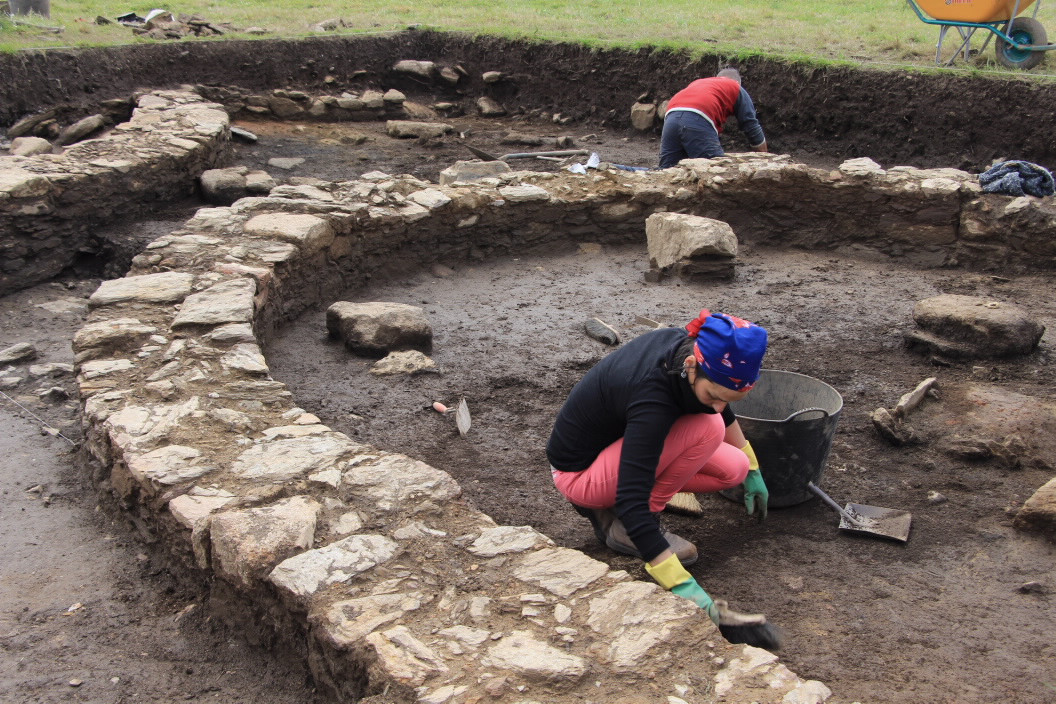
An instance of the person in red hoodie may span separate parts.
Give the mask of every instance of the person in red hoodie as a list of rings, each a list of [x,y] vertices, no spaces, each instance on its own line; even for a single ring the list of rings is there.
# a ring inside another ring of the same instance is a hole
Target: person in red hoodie
[[[677,165],[684,158],[712,158],[725,155],[719,138],[730,115],[736,116],[739,127],[748,139],[753,151],[768,152],[766,140],[751,98],[741,84],[741,78],[737,69],[725,68],[714,77],[695,80],[672,97],[667,106],[661,138],[660,161],[659,167],[663,169]]]

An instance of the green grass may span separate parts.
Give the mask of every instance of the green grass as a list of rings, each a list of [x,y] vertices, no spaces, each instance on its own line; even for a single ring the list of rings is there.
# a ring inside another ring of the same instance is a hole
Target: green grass
[[[339,17],[348,25],[338,33],[355,34],[397,31],[413,25],[438,29],[521,38],[576,42],[601,47],[657,47],[733,55],[762,54],[779,58],[808,57],[823,61],[920,66],[932,65],[939,28],[922,22],[902,0],[708,0],[658,0],[651,2],[636,0],[366,0],[347,2],[328,0],[228,0],[184,0],[175,6],[109,0],[55,0],[51,18],[26,18],[30,22],[64,28],[58,35],[0,21],[0,50],[66,46],[89,46],[123,44],[141,41],[126,26],[94,24],[97,15],[112,19],[131,10],[142,16],[155,7],[200,16],[214,23],[228,23],[239,29],[262,27],[275,38],[313,35],[312,24]],[[1056,39],[1056,8],[1043,2],[1038,18]],[[1031,75],[1056,73],[1056,58],[1049,56]],[[992,41],[974,68],[993,67]],[[951,30],[946,55],[952,54],[956,30]]]

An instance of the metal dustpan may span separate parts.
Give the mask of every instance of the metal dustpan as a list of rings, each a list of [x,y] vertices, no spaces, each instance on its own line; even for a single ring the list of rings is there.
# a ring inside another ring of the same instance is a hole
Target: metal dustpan
[[[853,503],[848,503],[844,509],[812,482],[808,482],[808,488],[841,516],[839,529],[851,533],[893,540],[904,543],[908,541],[911,526],[912,514],[906,511]]]

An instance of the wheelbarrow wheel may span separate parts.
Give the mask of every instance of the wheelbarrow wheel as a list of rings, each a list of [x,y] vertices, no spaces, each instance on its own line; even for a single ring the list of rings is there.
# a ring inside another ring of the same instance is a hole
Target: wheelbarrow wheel
[[[998,39],[996,43],[996,56],[998,63],[1007,68],[1026,70],[1032,69],[1043,61],[1045,52],[1018,49],[1012,44],[1002,39]],[[1006,34],[1018,44],[1045,45],[1047,41],[1046,31],[1040,22],[1031,17],[1017,17],[1010,22]]]

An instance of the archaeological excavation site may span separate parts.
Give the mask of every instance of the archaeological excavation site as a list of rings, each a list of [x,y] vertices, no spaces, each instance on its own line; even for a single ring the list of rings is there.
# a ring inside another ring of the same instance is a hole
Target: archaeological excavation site
[[[665,101],[690,81],[724,68],[727,59],[654,50],[608,50],[412,30],[375,37],[142,44],[119,48],[28,52],[0,57],[0,383],[4,412],[0,561],[0,698],[6,701],[509,704],[1056,702],[1056,355],[1056,201],[979,179],[997,164],[1056,167],[1056,90],[1047,82],[942,71],[891,71],[746,59],[737,64],[766,134],[770,153],[754,153],[733,125],[722,134],[727,156],[657,168]],[[763,324],[771,337],[758,398],[790,379],[826,394],[737,407],[772,492],[766,520],[749,517],[738,495],[697,494],[697,508],[663,513],[665,526],[698,546],[695,580],[738,611],[765,614],[783,638],[771,651],[727,641],[698,607],[654,584],[639,559],[611,551],[555,488],[545,450],[557,412],[582,374],[622,345],[658,327],[683,327],[706,308]],[[906,519],[898,536],[865,531],[845,506],[882,507]]]

